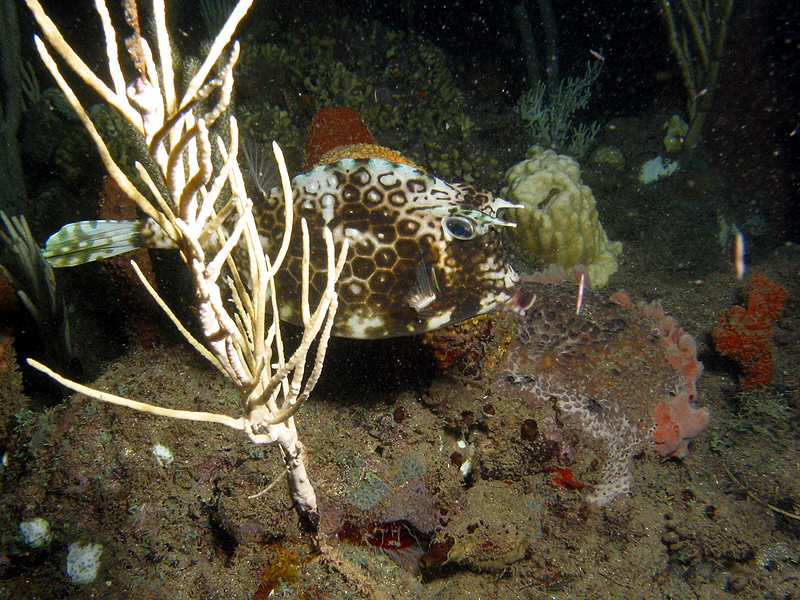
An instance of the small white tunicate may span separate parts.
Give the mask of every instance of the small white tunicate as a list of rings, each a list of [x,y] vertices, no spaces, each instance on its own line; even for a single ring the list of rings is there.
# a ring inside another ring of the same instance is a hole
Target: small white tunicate
[[[24,540],[27,545],[32,548],[39,548],[48,545],[52,540],[52,535],[49,522],[40,517],[20,523],[19,528],[22,534]]]
[[[76,584],[88,584],[95,580],[100,567],[100,557],[103,551],[103,546],[99,544],[75,542],[69,545],[66,563],[66,571],[72,582]]]
[[[152,451],[153,454],[156,458],[161,466],[163,467],[167,466],[173,462],[174,457],[170,449],[163,445],[158,443],[153,446]]]
[[[653,183],[663,177],[668,176],[678,170],[679,166],[678,161],[658,156],[642,164],[638,178],[641,183],[646,184]]]

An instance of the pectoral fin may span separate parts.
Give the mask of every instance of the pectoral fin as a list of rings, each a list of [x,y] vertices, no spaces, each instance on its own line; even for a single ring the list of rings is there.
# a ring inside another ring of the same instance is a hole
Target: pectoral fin
[[[436,288],[435,271],[428,268],[424,261],[420,261],[417,265],[415,282],[414,286],[406,297],[408,304],[420,314],[425,314],[430,306],[437,299]]]

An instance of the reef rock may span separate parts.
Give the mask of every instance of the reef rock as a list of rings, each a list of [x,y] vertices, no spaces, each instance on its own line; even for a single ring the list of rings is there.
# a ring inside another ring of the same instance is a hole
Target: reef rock
[[[500,365],[493,388],[501,396],[518,396],[530,410],[530,415],[537,424],[538,443],[557,443],[557,451],[548,454],[561,462],[557,465],[541,464],[544,471],[567,465],[582,478],[603,464],[592,491],[585,499],[601,505],[629,492],[631,480],[631,458],[649,441],[661,456],[683,458],[688,452],[689,441],[700,433],[709,423],[709,411],[704,408],[695,408],[696,381],[702,371],[702,364],[697,361],[694,340],[668,316],[658,302],[633,307],[627,294],[619,292],[610,298],[591,290],[585,290],[581,312],[576,314],[577,290],[572,284],[551,285],[527,283],[524,292],[533,302],[518,323],[519,332]]]

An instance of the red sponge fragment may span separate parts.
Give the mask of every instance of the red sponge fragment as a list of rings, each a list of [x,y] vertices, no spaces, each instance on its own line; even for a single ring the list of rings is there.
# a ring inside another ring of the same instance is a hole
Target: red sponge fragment
[[[317,112],[313,118],[308,132],[306,144],[306,168],[310,170],[317,164],[322,156],[329,151],[341,146],[356,144],[374,144],[375,142],[360,114],[352,108],[342,107],[326,107]]]
[[[741,365],[744,373],[740,382],[742,390],[752,390],[769,384],[772,379],[772,327],[787,299],[787,293],[779,284],[760,273],[754,271],[745,286],[744,291],[748,307],[735,306],[719,315],[717,325],[712,333],[715,346],[720,353],[733,359]]]

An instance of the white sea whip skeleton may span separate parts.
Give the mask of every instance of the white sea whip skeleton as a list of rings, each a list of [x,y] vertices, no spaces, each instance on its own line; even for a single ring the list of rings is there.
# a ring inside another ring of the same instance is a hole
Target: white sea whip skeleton
[[[230,44],[230,56],[216,77],[208,76],[253,0],[240,0],[214,41],[204,61],[180,99],[176,95],[171,46],[166,24],[164,0],[152,2],[158,65],[144,37],[133,40],[140,49],[139,78],[126,86],[119,61],[117,36],[104,0],[94,0],[104,34],[111,87],[95,75],[64,39],[37,0],[26,0],[43,33],[34,39],[39,54],[94,141],[109,175],[146,215],[152,218],[173,240],[193,278],[197,313],[207,346],[194,339],[133,264],[139,278],[191,345],[232,381],[241,393],[244,416],[237,418],[221,414],[167,409],[113,395],[69,381],[33,360],[28,363],[73,390],[99,400],[171,418],[219,423],[246,433],[257,444],[277,444],[284,457],[293,500],[298,513],[313,523],[318,514],[316,495],[306,473],[304,448],[297,435],[293,416],[307,400],[320,375],[338,301],[335,286],[349,249],[345,242],[337,258],[329,229],[323,231],[328,257],[328,286],[313,311],[308,298],[309,232],[303,221],[304,263],[302,289],[303,334],[297,349],[287,358],[278,321],[279,307],[273,279],[289,248],[289,234],[284,235],[276,256],[271,259],[263,253],[237,159],[238,131],[236,118],[230,116],[228,142],[208,131],[228,106],[233,88],[233,67],[240,53],[237,41]],[[144,139],[156,168],[152,174],[139,162],[135,166],[147,189],[141,192],[117,165],[77,97],[63,77],[48,47],[55,51],[72,71],[122,115]],[[291,185],[281,150],[272,144],[280,170],[285,201],[286,232],[292,232],[293,209]],[[247,249],[247,260],[234,259],[233,248],[242,243]],[[217,144],[222,165],[212,165],[212,142]],[[305,370],[313,342],[318,341],[310,373]],[[222,300],[225,289],[230,293],[229,303]],[[200,105],[213,104],[205,113]],[[216,92],[216,102],[208,100]]]

